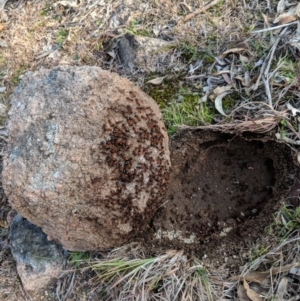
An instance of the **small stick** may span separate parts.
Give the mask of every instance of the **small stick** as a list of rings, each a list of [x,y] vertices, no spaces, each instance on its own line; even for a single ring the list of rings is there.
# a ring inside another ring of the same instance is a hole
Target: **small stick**
[[[219,2],[221,1],[219,0],[215,0],[211,2],[205,6],[196,10],[192,13],[186,16],[177,23],[177,25],[179,25],[186,22],[187,21],[195,17],[196,15],[201,13],[207,10],[218,3]]]
[[[280,28],[287,27],[291,25],[293,25],[299,22],[300,21],[296,21],[289,23],[280,25],[273,27],[268,28],[254,31],[251,32],[251,34],[255,34],[269,31],[275,30]]]

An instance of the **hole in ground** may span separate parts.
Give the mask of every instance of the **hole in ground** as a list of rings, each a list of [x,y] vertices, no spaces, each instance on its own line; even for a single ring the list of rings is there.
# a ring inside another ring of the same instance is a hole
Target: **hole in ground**
[[[145,235],[144,241],[151,241],[153,252],[157,254],[157,248],[170,249],[184,249],[195,254],[199,258],[208,255],[215,258],[219,258],[221,254],[238,254],[245,247],[249,248],[257,239],[263,235],[265,227],[272,222],[274,212],[279,208],[281,202],[288,194],[293,183],[293,178],[295,170],[291,153],[287,146],[271,141],[263,142],[261,138],[257,136],[239,137],[212,132],[194,131],[184,131],[171,140],[171,152],[172,170],[169,187],[163,205],[157,212],[153,220],[152,227],[153,233]]]

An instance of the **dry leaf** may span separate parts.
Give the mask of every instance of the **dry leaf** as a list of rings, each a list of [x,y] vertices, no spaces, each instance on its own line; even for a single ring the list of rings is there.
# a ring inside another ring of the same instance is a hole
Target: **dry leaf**
[[[249,297],[251,301],[263,301],[263,299],[258,295],[260,294],[258,294],[250,288],[246,280],[244,280],[243,283],[243,285],[246,291],[247,296]]]
[[[248,87],[250,86],[251,82],[250,75],[248,71],[245,74],[244,78],[241,76],[237,76],[233,78],[240,80],[243,86]]]
[[[206,102],[208,97],[208,94],[205,94],[205,95],[199,98],[198,103],[198,104]]]
[[[227,84],[231,85],[232,83],[231,79],[230,78],[227,73],[223,73],[222,76],[224,80],[225,80]]]
[[[224,111],[222,105],[222,101],[223,97],[231,93],[231,91],[226,91],[218,95],[215,99],[215,107],[219,113],[223,115],[223,116],[227,116]]]
[[[165,76],[163,77],[158,77],[148,81],[145,83],[149,83],[154,85],[158,85],[162,84],[163,80],[167,77]]]
[[[243,278],[248,281],[252,281],[256,282],[261,283],[269,276],[270,276],[270,272],[269,271],[265,272],[250,271],[246,273]]]
[[[214,57],[218,65],[223,66],[228,65],[228,63],[221,59],[217,57]]]
[[[300,114],[300,110],[297,109],[292,106],[291,104],[287,103],[286,105],[288,110],[290,110],[291,111],[293,116],[296,116]]]
[[[278,286],[278,289],[275,296],[275,300],[277,301],[281,301],[285,300],[283,298],[285,294],[287,291],[288,277],[283,277],[280,282]]]
[[[221,59],[225,58],[228,54],[235,53],[245,52],[249,53],[249,51],[245,48],[231,48],[233,49],[229,49],[224,52],[221,55],[217,56]]]
[[[7,47],[8,46],[5,40],[1,39],[0,40],[0,47]]]
[[[296,145],[300,145],[300,140],[296,140],[289,138],[285,136],[283,136],[279,133],[276,133],[275,136],[277,140],[280,140],[285,142],[289,144]]]
[[[249,58],[245,56],[244,57],[241,53],[239,56],[241,62],[246,63],[246,64],[249,63]]]
[[[300,16],[300,2],[296,7],[296,14],[299,18]]]
[[[218,87],[213,90],[212,93],[216,96],[217,96],[222,93],[226,91],[227,91],[231,90],[232,86],[233,85],[228,85],[226,86]]]
[[[8,0],[0,0],[0,11],[3,10],[5,5]]]
[[[269,28],[270,26],[269,21],[273,22],[273,20],[270,20],[270,18],[264,14],[262,12],[262,16],[264,20],[264,25],[265,23],[264,28]]]
[[[0,24],[0,30],[1,32],[4,28],[4,26],[1,22]]]
[[[246,280],[250,282],[252,281],[256,282],[261,283],[268,277],[271,275],[275,275],[277,274],[286,272],[295,267],[299,266],[299,264],[297,263],[292,263],[284,266],[276,267],[277,268],[272,268],[268,271],[263,272],[251,271],[250,271],[243,276],[242,275],[240,276],[236,277],[236,276],[231,278],[234,279],[238,280],[242,276],[244,280],[245,279]],[[288,143],[290,143],[300,145],[300,140],[296,141],[286,137],[283,137],[287,139],[288,139]],[[281,140],[280,133],[276,133],[275,135],[277,139]]]
[[[300,165],[300,151],[298,151],[297,156],[297,161]]]
[[[279,267],[272,268],[268,271],[262,272],[254,271],[250,271],[246,273],[243,277],[244,279],[248,281],[252,281],[260,283],[262,283],[268,276],[273,275],[280,273],[282,273],[288,271],[292,268],[298,265],[297,263],[294,263]],[[277,135],[275,134],[277,139],[278,139]]]
[[[294,276],[299,278],[300,276],[300,267],[294,267],[288,272],[293,275],[294,275]],[[300,152],[298,152],[298,155],[300,155]]]
[[[272,22],[276,24],[277,22],[279,25],[286,24],[292,22],[296,20],[300,17],[300,4],[297,4],[299,5],[293,7],[288,10],[288,12],[280,14],[280,15]]]
[[[237,291],[238,299],[240,301],[250,301],[250,300],[247,295],[246,291],[243,285],[239,284]]]
[[[267,296],[271,288],[270,285],[266,285],[266,287],[264,284],[264,286],[260,284],[255,282],[251,282],[250,284],[249,282],[249,287],[257,293],[264,296]]]
[[[74,8],[80,6],[75,2],[77,1],[59,1],[54,4],[56,7],[59,3],[60,4],[64,6],[69,6]]]
[[[0,103],[0,116],[5,116],[7,113],[7,106],[3,104]]]
[[[293,15],[287,15],[285,16],[279,17],[278,25],[279,23],[279,25],[286,24],[290,23],[296,20],[297,20],[297,16]]]
[[[272,276],[273,275],[289,271],[291,269],[300,265],[299,263],[293,263],[283,266],[275,267],[271,269]]]
[[[287,0],[280,0],[277,5],[277,12],[281,14],[281,12],[282,14],[285,8],[285,1]]]

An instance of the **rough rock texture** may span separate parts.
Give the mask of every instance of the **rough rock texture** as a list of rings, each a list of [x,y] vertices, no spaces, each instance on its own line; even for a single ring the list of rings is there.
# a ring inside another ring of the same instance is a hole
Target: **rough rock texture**
[[[19,215],[17,215],[13,220],[10,227],[10,242],[12,254],[17,264],[17,270],[25,290],[32,296],[43,295],[45,290],[51,286],[63,272],[63,263],[65,256],[64,251],[61,246],[53,242],[49,242],[46,236],[39,227],[35,226]]]
[[[118,49],[118,54],[121,63],[127,70],[131,70],[135,67],[146,72],[162,72],[168,68],[174,67],[178,70],[183,67],[181,63],[173,56],[174,43],[165,41],[160,39],[140,36],[134,36],[128,33],[124,34],[119,42]]]
[[[12,95],[9,121],[7,126],[9,133],[8,151],[4,158],[3,177],[3,186],[11,204],[25,218],[42,228],[47,235],[69,250],[88,250],[115,247],[127,241],[147,224],[160,204],[167,185],[170,163],[167,135],[158,106],[152,99],[127,80],[97,67],[57,67],[51,70],[43,70],[26,74]]]

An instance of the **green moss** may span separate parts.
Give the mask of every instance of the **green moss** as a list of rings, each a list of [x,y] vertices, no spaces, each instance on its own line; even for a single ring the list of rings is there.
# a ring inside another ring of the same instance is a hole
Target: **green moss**
[[[211,55],[206,54],[204,57],[204,63],[207,64],[213,64],[215,62],[215,58]]]
[[[171,101],[174,97],[177,91],[176,85],[172,82],[168,81],[158,86],[150,85],[148,85],[144,87],[144,91],[154,99],[160,107],[160,108],[164,108],[168,105],[166,104]]]
[[[246,33],[250,33],[254,30],[255,26],[253,25],[245,25],[243,28],[243,32]]]
[[[39,14],[42,16],[46,16],[50,14],[53,8],[49,5],[46,5],[40,12],[39,10]]]
[[[28,67],[28,65],[26,64],[24,65],[23,65],[16,69],[14,73],[12,74],[11,78],[11,82],[16,85],[17,84],[18,84],[20,80],[20,76],[25,72]]]
[[[290,58],[286,57],[282,57],[276,62],[274,68],[276,68],[278,70],[278,74],[283,77],[287,82],[289,85],[295,79],[296,75],[297,62],[291,60]]]
[[[79,59],[79,55],[76,53],[72,56],[73,60],[78,60]]]
[[[205,103],[199,103],[199,97],[198,93],[184,93],[180,102],[174,100],[169,103],[167,107],[162,110],[164,118],[165,123],[169,134],[175,133],[179,125],[183,125],[196,126],[211,123],[213,116],[211,111]]]
[[[190,43],[186,42],[181,42],[177,48],[178,48],[181,53],[181,55],[185,61],[190,62],[195,62],[199,60],[203,60],[203,63],[206,64],[212,64],[214,61],[214,56],[206,50],[204,51],[200,49],[198,49],[198,47]]]
[[[144,36],[146,37],[151,35],[151,30],[149,30],[144,26],[142,26],[142,25],[138,19],[135,19],[131,21],[130,25],[127,29],[127,31],[133,35],[140,36]]]
[[[234,107],[235,104],[239,101],[240,101],[240,95],[236,92],[232,92],[234,93],[229,94],[224,97],[223,97],[222,101],[222,105],[224,112],[225,112],[230,109]]]
[[[201,91],[195,91],[193,87],[182,86],[182,77],[178,76],[172,80],[168,80],[159,85],[148,84],[144,86],[143,90],[155,100],[161,108],[166,126],[169,134],[175,133],[178,125],[187,125],[194,126],[206,124],[211,122],[213,118],[214,110],[210,108],[204,103],[199,103],[199,100]],[[152,75],[150,79],[160,76],[156,74],[154,77]]]
[[[63,42],[64,42],[68,35],[68,30],[62,28],[60,29],[59,30],[56,35],[56,43],[60,46],[61,46]]]
[[[208,12],[209,12],[213,13],[215,17],[221,17],[222,15],[223,10],[224,0],[220,1],[215,5],[208,10]]]

